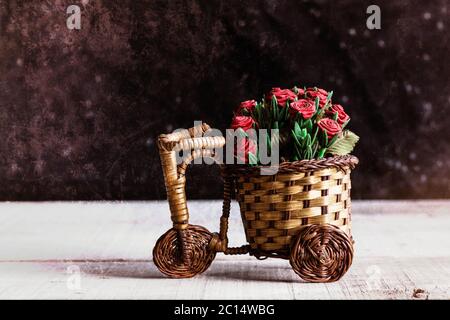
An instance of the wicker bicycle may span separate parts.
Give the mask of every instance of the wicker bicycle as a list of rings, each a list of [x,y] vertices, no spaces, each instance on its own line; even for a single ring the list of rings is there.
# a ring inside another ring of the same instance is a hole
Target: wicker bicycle
[[[215,157],[214,149],[223,147],[226,141],[222,136],[210,137],[201,136],[211,128],[206,123],[184,131],[159,135],[158,144],[173,227],[160,237],[153,250],[153,259],[156,266],[162,273],[175,278],[185,278],[192,277],[207,270],[218,251],[227,254],[250,254],[259,259],[270,257],[288,259],[294,271],[303,279],[310,282],[329,282],[339,280],[350,267],[353,257],[353,240],[351,234],[351,225],[350,172],[358,162],[357,158],[349,155],[315,160],[305,160],[281,163],[277,175],[261,175],[258,167],[242,166],[222,166],[224,182],[223,207],[219,233],[211,233],[203,227],[190,224],[185,191],[185,171],[190,162],[199,157]],[[238,247],[228,247],[227,229],[232,195],[238,200],[248,244]],[[182,150],[191,152],[180,165],[176,164],[176,153]]]

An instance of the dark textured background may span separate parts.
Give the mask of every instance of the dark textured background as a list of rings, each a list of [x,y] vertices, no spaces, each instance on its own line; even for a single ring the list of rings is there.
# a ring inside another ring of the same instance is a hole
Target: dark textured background
[[[363,138],[355,152],[362,162],[353,175],[353,197],[358,198],[450,197],[450,94],[448,57],[450,53],[448,26],[450,3],[444,0],[438,1],[186,1],[85,0],[81,1],[10,1],[0,0],[0,200],[115,199],[145,199],[164,198],[162,175],[154,142],[157,134],[181,127],[191,126],[194,120],[201,119],[223,130],[229,123],[232,109],[242,100],[259,96],[272,86],[317,85],[335,92],[335,100],[346,106],[353,119],[350,127]],[[194,166],[189,175],[189,195],[198,198],[220,197],[221,186],[217,168]],[[82,30],[67,31],[65,10],[68,4],[79,4],[82,8]],[[382,29],[370,31],[366,27],[366,7],[374,2],[382,9]]]

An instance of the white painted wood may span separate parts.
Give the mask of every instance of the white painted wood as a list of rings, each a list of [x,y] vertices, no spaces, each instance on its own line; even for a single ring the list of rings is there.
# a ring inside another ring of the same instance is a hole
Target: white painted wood
[[[192,279],[168,279],[158,272],[151,260],[151,250],[158,237],[170,227],[168,204],[164,201],[140,202],[94,202],[0,203],[0,299],[45,299],[49,298],[90,299],[100,298],[190,299],[358,299],[450,299],[450,201],[353,201],[353,234],[356,241],[356,257],[350,270],[340,282],[325,284],[302,283],[291,269],[287,261],[275,259],[259,261],[249,256],[226,256],[219,254],[208,271]],[[190,201],[189,206],[193,223],[204,225],[211,231],[218,231],[221,201]],[[230,225],[231,246],[245,243],[237,204],[233,204]],[[424,293],[413,294],[418,289],[423,289]]]

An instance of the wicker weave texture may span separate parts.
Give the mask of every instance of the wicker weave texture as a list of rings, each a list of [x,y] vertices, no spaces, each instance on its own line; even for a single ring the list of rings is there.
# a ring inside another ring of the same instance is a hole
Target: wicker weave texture
[[[237,180],[237,199],[239,203],[247,239],[252,250],[262,253],[275,254],[288,257],[291,244],[295,236],[306,227],[313,225],[321,225],[330,224],[338,227],[350,236],[351,209],[350,192],[351,188],[350,175],[350,168],[341,169],[332,167],[313,171],[286,173],[269,176],[253,175],[240,176]]]
[[[347,234],[336,226],[332,225],[315,225],[313,224],[305,228],[296,238],[291,248],[290,263],[294,271],[304,280],[310,282],[331,282],[339,280],[345,274],[352,264],[353,256],[353,245]]]
[[[192,128],[168,134],[161,134],[158,138],[158,145],[172,221],[173,227],[160,237],[153,251],[153,256],[155,264],[161,272],[171,277],[180,278],[188,278],[205,271],[214,259],[216,252],[209,247],[213,236],[209,231],[202,227],[189,224],[189,215],[185,190],[186,181],[185,172],[190,162],[199,157],[209,157],[214,158],[214,148],[221,147],[225,144],[225,138],[219,137],[201,136],[211,128],[205,123]],[[191,151],[189,155],[178,165],[176,159],[176,152],[181,150]]]
[[[215,258],[216,252],[209,249],[209,243],[211,240],[211,233],[203,227],[195,225],[190,225],[184,230],[170,229],[158,239],[153,251],[154,263],[161,272],[173,278],[189,278],[205,271],[210,265]]]

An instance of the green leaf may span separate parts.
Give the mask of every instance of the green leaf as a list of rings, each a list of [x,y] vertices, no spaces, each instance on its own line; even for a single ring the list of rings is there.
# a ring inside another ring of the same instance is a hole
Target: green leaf
[[[330,102],[333,94],[333,91],[330,91],[328,94],[326,101],[326,103]]]
[[[339,135],[335,135],[328,143],[328,147],[332,145],[339,137]]]
[[[303,128],[301,131],[301,138],[304,139],[305,139],[308,133],[307,132],[306,128]]]
[[[317,96],[314,102],[315,106],[315,108],[316,112],[315,112],[314,116],[319,116],[322,110],[321,111],[319,103],[319,99]]]
[[[307,159],[311,159],[312,157],[312,150],[311,146],[308,145],[306,149],[306,151],[305,158]]]
[[[274,94],[272,97],[272,110],[273,118],[274,120],[278,119],[278,103],[276,98]]]
[[[354,133],[348,130],[347,130],[343,132],[343,133],[327,150],[328,153],[335,155],[345,155],[350,153],[354,148],[356,144],[359,140],[359,137]]]
[[[311,138],[310,134],[307,134],[305,141],[305,146],[310,148],[311,146]]]
[[[261,104],[257,102],[253,112],[254,116],[254,118],[258,121],[256,122],[261,123]]]
[[[316,128],[314,134],[312,138],[312,143],[313,145],[316,141],[318,130],[319,129],[316,125]]]
[[[316,158],[321,159],[323,158],[325,153],[327,149],[325,148],[321,148],[323,149],[320,149],[318,153],[318,157]]]
[[[325,104],[324,108],[323,109],[324,112],[328,110],[331,106],[331,98],[333,94],[333,91],[330,91],[328,94]]]
[[[271,100],[272,104],[272,106],[274,106],[278,104],[277,100],[275,96],[276,95],[273,95]]]
[[[328,136],[325,130],[321,130],[320,136],[321,140],[321,145],[326,146],[328,145]]]
[[[248,136],[247,132],[245,132],[242,128],[238,128],[236,131],[238,137],[243,137],[248,138]]]
[[[337,121],[338,119],[338,114],[339,116],[338,112],[335,112],[333,115],[333,120]]]
[[[284,118],[283,116],[284,120],[288,120],[290,115],[289,110],[287,107],[285,110]]]
[[[287,101],[285,106],[280,113],[280,120],[284,120],[288,119],[288,116],[289,112],[288,112],[290,107],[290,103],[291,102]]]
[[[308,120],[304,122],[304,126],[307,130],[309,132],[313,131],[312,130],[313,125],[311,120],[309,118]]]
[[[319,147],[319,145],[320,144],[316,143],[315,142],[314,147],[312,154],[312,158],[315,158],[315,156]]]
[[[292,131],[292,135],[296,144],[300,145],[300,142],[298,138],[297,139],[297,134],[293,131],[295,130],[290,130]]]
[[[301,159],[302,158],[302,154],[300,148],[296,143],[295,145],[295,150],[297,159]]]
[[[294,127],[294,132],[297,137],[299,137],[301,134],[301,129],[299,124],[297,123],[299,122],[295,122]]]
[[[333,91],[331,91],[328,93],[327,100],[328,101],[330,101],[333,95]]]
[[[344,129],[349,122],[351,120],[347,120],[346,122],[341,125],[341,128]]]
[[[254,154],[249,152],[248,154],[249,158],[249,164],[256,165],[258,163],[258,159],[257,158]]]

